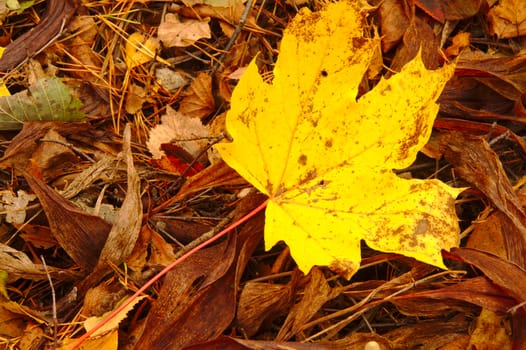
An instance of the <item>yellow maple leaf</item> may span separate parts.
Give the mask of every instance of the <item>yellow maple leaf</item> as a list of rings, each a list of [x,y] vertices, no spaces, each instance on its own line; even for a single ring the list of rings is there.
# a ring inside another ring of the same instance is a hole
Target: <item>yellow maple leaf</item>
[[[216,147],[225,161],[259,190],[270,197],[266,210],[265,243],[267,250],[282,239],[290,247],[292,256],[302,271],[308,272],[313,265],[326,265],[348,278],[360,267],[360,239],[376,250],[399,253],[444,268],[440,251],[458,245],[458,225],[453,202],[460,191],[437,180],[400,179],[392,170],[406,168],[413,163],[419,150],[429,138],[438,107],[435,102],[454,69],[452,65],[433,71],[426,70],[419,57],[407,64],[400,73],[380,81],[376,87],[356,100],[358,87],[378,45],[377,39],[363,38],[363,17],[356,5],[342,0],[317,13],[302,9],[285,31],[272,85],[263,81],[253,60],[234,90],[225,125],[234,142],[220,144]]]

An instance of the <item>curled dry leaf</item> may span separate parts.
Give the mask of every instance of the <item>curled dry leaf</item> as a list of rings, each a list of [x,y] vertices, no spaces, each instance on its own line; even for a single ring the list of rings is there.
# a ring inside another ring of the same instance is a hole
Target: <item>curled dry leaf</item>
[[[142,207],[140,185],[140,179],[134,166],[131,148],[131,129],[129,124],[127,124],[124,131],[123,140],[123,157],[127,166],[127,191],[122,205],[116,217],[102,249],[96,266],[94,270],[82,283],[81,293],[89,287],[96,284],[110,270],[112,266],[117,266],[125,260],[131,253],[139,235],[142,221]]]

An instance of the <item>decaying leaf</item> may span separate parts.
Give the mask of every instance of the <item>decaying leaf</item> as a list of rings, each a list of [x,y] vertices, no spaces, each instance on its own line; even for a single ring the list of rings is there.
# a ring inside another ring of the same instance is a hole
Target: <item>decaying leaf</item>
[[[404,180],[391,171],[412,165],[418,151],[428,140],[438,107],[435,102],[454,69],[451,65],[435,71],[426,71],[419,56],[406,65],[399,74],[380,81],[374,89],[357,99],[358,86],[378,45],[378,40],[363,38],[363,20],[357,6],[344,1],[330,5],[323,11],[313,14],[304,8],[287,28],[282,39],[280,56],[275,66],[273,84],[264,83],[253,60],[235,89],[226,123],[234,142],[216,146],[225,161],[259,190],[271,198],[266,210],[265,241],[267,249],[283,239],[289,246],[293,257],[301,270],[307,273],[313,265],[327,265],[349,278],[359,266],[361,238],[374,249],[399,253],[444,268],[440,251],[458,245],[458,225],[453,202],[460,190],[452,188],[437,180]]]
[[[66,86],[62,83],[60,79],[56,78],[44,78],[39,80],[28,89],[11,96],[4,96],[0,98],[0,130],[16,130],[22,128],[23,123],[29,121],[62,121],[67,122],[82,121],[85,115],[79,109],[81,105],[80,101],[72,97]]]
[[[5,212],[6,216],[6,222],[16,224],[21,224],[25,221],[26,215],[26,210],[28,203],[36,198],[36,196],[29,194],[22,190],[18,190],[16,196],[14,192],[7,190],[0,192],[0,211]]]

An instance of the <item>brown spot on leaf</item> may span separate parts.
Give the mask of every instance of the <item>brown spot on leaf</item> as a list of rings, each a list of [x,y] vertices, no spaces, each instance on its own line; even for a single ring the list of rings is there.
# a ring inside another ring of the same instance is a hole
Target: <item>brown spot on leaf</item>
[[[298,158],[298,163],[303,166],[305,166],[307,162],[307,156],[303,154]]]
[[[417,223],[415,230],[415,234],[418,235],[424,234],[429,230],[430,226],[430,224],[427,218],[421,218]]]

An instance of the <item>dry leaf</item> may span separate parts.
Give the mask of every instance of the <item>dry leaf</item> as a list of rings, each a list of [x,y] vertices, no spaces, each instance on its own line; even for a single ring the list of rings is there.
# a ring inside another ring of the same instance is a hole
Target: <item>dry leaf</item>
[[[500,0],[497,5],[490,9],[488,13],[487,18],[490,24],[490,30],[491,34],[495,34],[499,39],[512,38],[526,35],[526,7],[523,0]]]
[[[217,7],[206,5],[198,5],[191,7],[183,7],[178,10],[178,13],[182,16],[190,18],[205,18],[210,17],[220,20],[220,25],[226,35],[230,37],[233,32],[233,28],[241,19],[245,10],[245,5],[240,2],[234,2],[230,7]],[[264,31],[259,25],[258,27],[255,12],[251,11],[245,21],[244,27],[252,31],[262,33],[270,33]],[[225,30],[225,26],[230,28],[230,30]]]
[[[190,117],[174,110],[167,105],[167,113],[161,117],[162,123],[156,126],[151,130],[147,144],[148,149],[152,155],[152,159],[159,159],[165,154],[161,149],[161,145],[172,142],[181,147],[193,157],[198,156],[203,149],[207,146],[208,142],[209,132],[208,127],[203,125],[200,119]]]
[[[235,309],[235,290],[232,286],[235,277],[233,265],[236,249],[235,239],[229,239],[209,248],[197,252],[167,274],[156,301],[149,312],[143,332],[135,345],[135,349],[182,349],[186,346],[215,338],[220,335],[230,323],[234,315]],[[177,336],[173,336],[172,331],[177,329]]]
[[[210,75],[206,73],[200,73],[193,81],[184,95],[184,97],[180,103],[179,112],[188,116],[202,119],[210,115],[215,109],[215,102],[212,93],[212,79]]]
[[[9,281],[15,281],[20,278],[37,281],[46,280],[47,276],[45,268],[40,264],[34,264],[28,256],[23,252],[19,251],[4,244],[0,243],[0,264],[1,270],[7,272],[8,274]],[[75,276],[71,273],[67,272],[63,269],[48,266],[48,272],[53,278],[66,279],[70,279]]]
[[[477,318],[475,329],[470,334],[470,340],[469,345],[465,348],[470,349],[513,349],[509,334],[510,330],[509,321],[509,316],[495,313],[484,308],[481,313]]]
[[[302,271],[307,272],[315,265],[327,265],[349,278],[356,271],[360,262],[360,240],[364,239],[373,249],[400,253],[443,268],[441,251],[458,245],[458,226],[454,205],[455,198],[460,191],[435,180],[404,180],[395,175],[391,169],[402,169],[412,164],[418,151],[428,140],[438,108],[435,102],[454,69],[452,65],[435,71],[426,71],[419,56],[406,65],[400,73],[380,81],[375,88],[356,100],[357,90],[378,45],[378,41],[363,38],[363,20],[357,6],[344,1],[328,5],[327,10],[312,14],[304,8],[285,31],[272,85],[264,83],[253,60],[235,90],[227,117],[227,128],[234,141],[217,145],[223,159],[259,190],[271,198],[266,210],[265,243],[267,249],[283,239],[289,246],[293,257]]]
[[[96,330],[90,337],[97,337],[107,332],[114,330],[118,330],[118,326],[121,321],[127,318],[127,314],[142,300],[147,296],[138,296],[122,310],[116,315],[107,323],[102,327]],[[83,324],[87,332],[93,328],[105,318],[108,315],[106,314],[99,317],[93,316],[86,319]]]
[[[381,1],[379,8],[379,16],[382,39],[382,51],[386,52],[392,49],[401,39],[409,26],[411,17],[414,15],[407,6],[408,5],[405,1],[391,0]]]
[[[126,66],[130,69],[145,63],[149,62],[154,59],[156,55],[156,51],[159,49],[160,45],[158,40],[154,38],[148,38],[144,35],[139,32],[134,32],[136,33],[131,34],[126,42],[125,53],[125,58]]]
[[[140,184],[140,180],[134,166],[131,148],[131,129],[130,124],[127,124],[124,131],[123,138],[123,157],[127,166],[127,190],[126,195],[109,234],[100,253],[100,257],[94,270],[87,278],[83,280],[79,289],[82,293],[90,287],[98,283],[111,268],[120,264],[129,256],[132,251],[139,234],[142,222],[142,208]]]
[[[5,218],[6,222],[11,223],[17,225],[24,223],[26,216],[26,210],[28,203],[36,198],[36,196],[27,194],[24,190],[18,190],[16,196],[15,193],[9,190],[5,190],[0,192],[0,211],[5,212],[6,216]]]
[[[504,214],[501,218],[500,223],[503,227],[504,238],[508,258],[523,268],[526,268],[526,213],[497,155],[483,137],[464,135],[457,132],[451,132],[442,136],[441,142],[445,151],[445,157],[455,168],[456,173],[486,195],[496,208]]]
[[[147,100],[148,94],[148,90],[144,87],[131,83],[130,83],[128,87],[128,92],[126,96],[125,106],[126,112],[130,114],[134,114],[141,110],[143,105]]]
[[[309,274],[309,280],[305,288],[302,299],[291,309],[278,334],[275,340],[288,340],[301,331],[302,326],[312,319],[320,310],[322,306],[332,299],[340,295],[343,289],[338,287],[332,288],[327,281],[322,271],[318,268],[313,268]]]
[[[80,267],[89,272],[94,268],[98,261],[100,253],[105,243],[111,228],[111,224],[97,216],[91,215],[83,211],[60,195],[42,181],[26,173],[25,176],[26,180],[39,199],[42,206],[47,217],[52,234],[67,253]]]
[[[211,38],[211,33],[209,23],[208,25],[209,19],[203,20],[186,19],[182,22],[175,14],[167,14],[164,21],[159,25],[158,32],[158,37],[166,47],[172,47],[174,46],[179,47],[184,47],[191,46],[196,41],[202,38]]]
[[[158,67],[155,72],[156,82],[162,86],[165,89],[171,92],[175,91],[181,87],[185,86],[188,82],[188,79],[182,74],[167,67]]]

